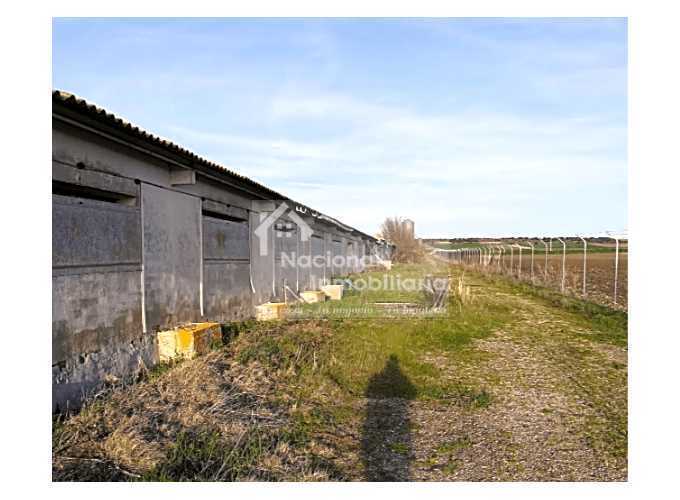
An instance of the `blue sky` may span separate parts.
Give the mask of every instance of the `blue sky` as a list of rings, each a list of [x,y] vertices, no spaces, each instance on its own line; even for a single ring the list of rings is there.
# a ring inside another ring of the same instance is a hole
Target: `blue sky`
[[[371,234],[387,216],[412,217],[420,237],[571,234],[623,229],[627,224],[627,25],[625,19],[547,19],[237,20],[80,20],[58,19],[53,22],[53,87],[76,93],[148,130]]]

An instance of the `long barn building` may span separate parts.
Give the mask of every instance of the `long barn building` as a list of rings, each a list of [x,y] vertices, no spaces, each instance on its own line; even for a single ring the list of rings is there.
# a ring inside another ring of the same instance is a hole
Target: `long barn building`
[[[53,150],[52,254],[53,280],[52,340],[53,411],[78,406],[84,395],[111,377],[122,378],[158,362],[155,332],[190,322],[210,321],[227,322],[253,317],[255,305],[284,299],[284,287],[297,291],[312,290],[338,276],[363,270],[358,258],[337,266],[333,256],[374,256],[388,259],[392,247],[260,184],[146,132],[104,110],[66,92],[53,91]],[[284,265],[284,254],[317,257],[315,266]]]

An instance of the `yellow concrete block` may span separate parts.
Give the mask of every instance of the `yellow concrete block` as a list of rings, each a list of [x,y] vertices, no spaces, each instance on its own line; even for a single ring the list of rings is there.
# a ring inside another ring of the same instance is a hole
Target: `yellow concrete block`
[[[341,300],[342,298],[344,286],[342,285],[325,285],[320,288],[331,300]]]
[[[162,362],[166,362],[176,357],[176,330],[169,330],[157,333],[158,348],[160,361]]]
[[[269,302],[267,303],[256,306],[256,319],[261,321],[268,320],[279,320],[284,318],[286,314],[289,306],[285,303],[277,302],[279,303],[273,303]]]
[[[307,303],[313,303],[322,302],[326,300],[326,294],[322,291],[305,291],[300,293],[300,297]]]
[[[165,362],[179,357],[186,358],[190,358],[208,352],[214,343],[221,343],[222,337],[220,323],[215,323],[205,322],[203,323],[193,323],[176,328],[172,330],[164,331],[157,334],[160,361]]]

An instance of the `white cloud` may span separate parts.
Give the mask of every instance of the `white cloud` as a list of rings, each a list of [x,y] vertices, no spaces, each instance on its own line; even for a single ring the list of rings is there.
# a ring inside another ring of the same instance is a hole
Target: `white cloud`
[[[430,236],[443,234],[465,227],[507,228],[508,233],[519,231],[531,225],[520,214],[534,203],[560,204],[570,191],[625,185],[626,168],[625,157],[612,157],[611,151],[621,151],[626,139],[626,130],[613,119],[595,116],[560,118],[527,117],[520,114],[472,113],[429,115],[334,94],[299,97],[279,95],[271,101],[271,115],[263,119],[279,122],[276,135],[245,136],[172,127],[179,142],[191,144],[197,151],[208,151],[214,159],[241,173],[252,177],[296,199],[369,232],[374,232],[386,215],[405,215],[420,221],[421,234]],[[324,120],[327,126],[343,123],[343,133],[330,134],[329,138],[306,131],[304,140],[292,139],[285,130],[302,125],[309,131],[309,120]]]

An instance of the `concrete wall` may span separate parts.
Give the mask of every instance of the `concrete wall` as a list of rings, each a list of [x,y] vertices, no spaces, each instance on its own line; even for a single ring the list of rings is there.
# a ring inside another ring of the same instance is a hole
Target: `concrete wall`
[[[237,319],[244,319],[251,316],[252,294],[250,283],[250,266],[249,225],[247,219],[240,222],[203,215],[203,287],[204,309],[205,316],[216,321],[227,321]]]
[[[292,263],[283,261],[283,255],[296,256],[300,255],[300,238],[301,240],[300,228],[292,222],[285,219],[279,219],[274,226],[275,275],[275,286],[276,292],[275,296],[276,300],[284,300],[284,295],[289,292],[283,290],[285,286],[296,291],[298,284],[298,277],[299,271],[295,261]]]
[[[52,209],[53,259],[52,359],[55,403],[79,399],[84,391],[95,387],[100,378],[96,375],[107,357],[119,358],[118,351],[131,349],[131,345],[137,344],[140,359],[149,361],[153,356],[153,348],[144,344],[140,327],[142,322],[141,251],[141,227],[139,207],[66,196],[54,195]],[[116,360],[123,369],[128,370],[127,360]]]
[[[282,253],[310,256],[343,255],[361,251],[373,242],[306,213],[303,218],[314,233],[307,241],[290,210],[268,229],[264,256],[254,229],[282,202],[270,203],[254,194],[190,170],[185,171],[158,158],[86,130],[54,120],[53,131],[53,409],[78,406],[84,395],[100,386],[106,378],[130,376],[142,366],[151,367],[158,359],[154,333],[186,322],[209,321],[222,322],[252,317],[255,305],[284,298],[284,283],[296,292],[315,289],[335,277],[359,270],[356,266],[308,268],[283,265]]]
[[[146,327],[155,331],[164,330],[184,322],[196,322],[201,320],[201,246],[201,200],[197,197],[142,183],[143,250]]]
[[[324,236],[321,234],[315,234],[310,238],[311,256],[314,262],[319,262],[318,257],[323,257],[326,251],[325,240]],[[322,284],[324,284],[326,268],[314,265],[310,269],[310,287],[313,289],[319,289]]]

